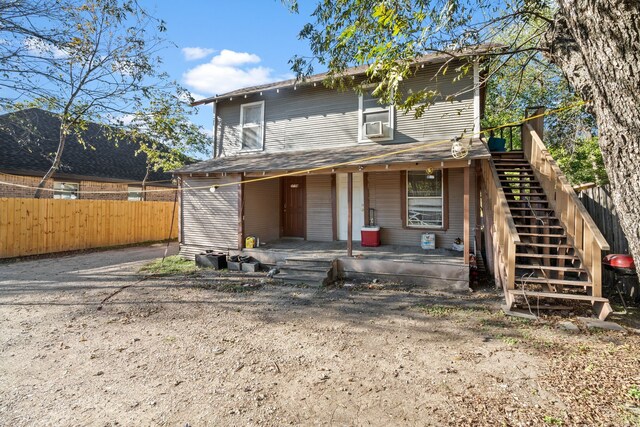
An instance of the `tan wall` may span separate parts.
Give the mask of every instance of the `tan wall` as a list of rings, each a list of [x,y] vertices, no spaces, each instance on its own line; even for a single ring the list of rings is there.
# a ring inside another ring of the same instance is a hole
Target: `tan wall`
[[[244,189],[244,218],[245,236],[255,236],[259,238],[261,243],[268,243],[278,239],[280,231],[280,181],[277,179],[263,181],[245,184]]]
[[[84,180],[79,181],[79,188],[80,192],[79,199],[108,200],[127,200],[128,196],[128,184],[124,183],[117,183]],[[35,192],[32,188],[23,188],[5,184],[0,184],[0,197],[15,198],[32,198]],[[36,187],[40,181],[40,177],[30,176],[22,176],[0,173],[0,181],[32,187]],[[165,187],[161,187],[147,186],[147,189],[160,189],[164,191],[152,192],[147,193],[147,201],[174,201],[174,192],[169,190]],[[92,193],[82,194],[83,191],[101,191],[120,192],[111,194],[100,194]],[[53,191],[44,191],[41,198],[53,198]],[[45,188],[53,189],[54,178],[47,182]],[[78,182],[74,180],[67,180],[70,182]],[[66,181],[64,178],[59,180]]]
[[[331,175],[308,175],[306,180],[307,196],[307,240],[316,241],[333,241],[333,226],[331,182]]]
[[[414,246],[420,244],[421,234],[427,232],[436,233],[436,247],[449,249],[456,238],[463,239],[463,184],[463,168],[448,169],[448,180],[449,226],[447,230],[431,230],[407,228],[403,228],[402,221],[402,206],[405,202],[401,184],[401,172],[377,172],[368,174],[368,180],[370,199],[370,207],[375,209],[375,213],[377,225],[382,226],[381,235],[382,244],[409,245]],[[471,172],[470,201],[470,232],[472,236],[475,222],[475,171],[472,167]]]

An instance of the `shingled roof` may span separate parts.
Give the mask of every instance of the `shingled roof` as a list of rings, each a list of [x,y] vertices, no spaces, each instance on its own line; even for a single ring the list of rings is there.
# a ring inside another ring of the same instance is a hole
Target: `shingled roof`
[[[83,137],[86,142],[86,147],[79,143],[75,136],[68,136],[62,156],[61,166],[54,177],[70,179],[90,179],[102,181],[143,181],[146,169],[146,156],[143,152],[135,156],[136,146],[133,142],[119,140],[117,144],[108,138],[104,126],[89,122],[87,130],[83,132]],[[42,176],[50,168],[58,146],[60,123],[59,115],[40,109],[32,108],[0,116],[0,172],[27,175]],[[151,172],[148,181],[171,180],[171,174],[159,172]]]
[[[382,145],[376,144],[367,144],[348,146],[332,149],[274,152],[251,154],[241,154],[207,160],[177,169],[174,173],[179,174],[256,172],[305,170],[317,168],[330,168],[337,164],[355,166],[361,166],[380,165],[419,162],[439,162],[455,160],[451,154],[451,143],[439,141],[424,141],[413,143]],[[490,158],[490,154],[484,143],[478,139],[473,139],[467,159],[481,159]]]

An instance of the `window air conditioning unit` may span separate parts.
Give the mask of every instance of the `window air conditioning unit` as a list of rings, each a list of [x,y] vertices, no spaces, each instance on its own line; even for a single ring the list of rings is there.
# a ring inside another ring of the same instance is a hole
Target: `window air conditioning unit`
[[[365,130],[365,136],[369,138],[375,138],[384,136],[384,132],[383,123],[380,121],[374,121],[372,122],[366,122],[364,126]]]

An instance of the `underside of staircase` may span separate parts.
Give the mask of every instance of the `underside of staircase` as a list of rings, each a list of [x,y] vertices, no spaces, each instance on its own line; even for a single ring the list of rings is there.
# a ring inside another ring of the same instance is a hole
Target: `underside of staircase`
[[[558,217],[531,165],[522,151],[492,152],[492,163],[508,205],[519,241],[515,241],[515,275],[512,287],[505,287],[505,298],[509,309],[516,307],[528,309],[543,307],[562,307],[562,303],[568,300],[578,300],[591,303],[600,318],[605,318],[611,311],[607,298],[599,296],[600,291],[594,293],[594,288],[601,289],[601,283],[594,283],[590,273],[583,263],[578,252],[574,246],[573,237],[567,234],[567,230]]]

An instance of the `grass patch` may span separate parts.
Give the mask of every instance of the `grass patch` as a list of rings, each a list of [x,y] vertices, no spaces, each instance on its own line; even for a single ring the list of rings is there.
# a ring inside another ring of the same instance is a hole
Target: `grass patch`
[[[548,425],[555,425],[560,426],[564,425],[563,421],[559,418],[552,416],[544,416],[543,421]]]
[[[140,272],[158,276],[179,275],[186,275],[195,273],[199,270],[194,261],[187,260],[177,255],[166,257],[164,260],[160,259],[155,260],[143,266],[140,270]]]

